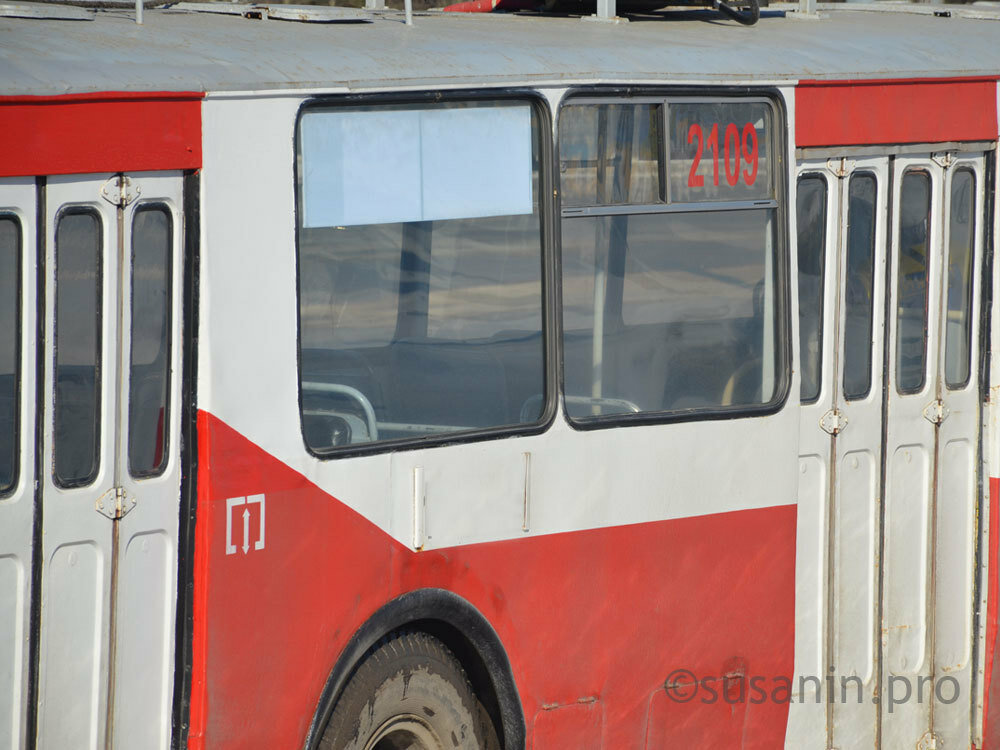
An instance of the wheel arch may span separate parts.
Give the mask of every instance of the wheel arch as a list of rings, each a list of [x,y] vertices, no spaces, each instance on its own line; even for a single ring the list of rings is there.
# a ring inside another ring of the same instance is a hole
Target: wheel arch
[[[507,653],[496,631],[485,617],[469,601],[445,589],[428,588],[408,592],[388,602],[368,619],[356,632],[340,654],[327,680],[314,713],[305,742],[305,750],[315,750],[335,705],[347,683],[365,657],[389,634],[403,630],[424,632],[441,640],[455,655],[465,670],[475,692],[492,718],[504,750],[520,750],[525,747],[526,726],[521,702]]]

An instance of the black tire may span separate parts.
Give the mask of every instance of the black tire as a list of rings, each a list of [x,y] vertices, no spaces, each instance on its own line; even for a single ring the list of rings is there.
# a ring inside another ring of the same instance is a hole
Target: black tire
[[[718,0],[718,9],[724,15],[744,25],[752,25],[756,24],[760,17],[760,7],[759,0],[742,0],[731,5],[725,0]]]
[[[336,704],[319,744],[319,750],[500,750],[497,733],[486,711],[477,699],[462,667],[454,655],[440,640],[420,632],[393,635],[365,658],[348,682]]]

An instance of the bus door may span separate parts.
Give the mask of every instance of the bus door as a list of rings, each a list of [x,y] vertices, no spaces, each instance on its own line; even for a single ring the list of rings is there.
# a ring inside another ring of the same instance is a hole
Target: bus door
[[[801,411],[798,578],[797,675],[788,742],[831,747],[872,747],[877,742],[878,630],[879,502],[882,430],[882,357],[884,334],[885,240],[889,166],[886,158],[861,157],[846,159],[818,159],[800,163],[798,191]]]
[[[169,743],[172,680],[179,492],[180,292],[182,179],[180,173],[49,177],[45,190],[45,323],[42,487],[41,606],[37,735],[39,748],[162,748]]]
[[[984,159],[981,155],[927,154],[896,157],[893,169],[893,213],[887,359],[886,458],[882,639],[884,665],[882,681],[882,747],[969,747],[971,737],[973,615],[980,414],[979,409],[979,269],[982,262],[982,222],[984,199]]]
[[[31,416],[35,402],[34,378],[35,344],[35,182],[33,178],[0,179],[0,747],[18,749],[25,745],[28,679],[30,596],[34,510],[34,425]]]

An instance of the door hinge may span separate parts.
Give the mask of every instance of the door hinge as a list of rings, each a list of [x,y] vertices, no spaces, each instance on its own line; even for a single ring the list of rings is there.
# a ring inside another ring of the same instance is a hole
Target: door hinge
[[[954,153],[946,151],[947,152],[938,152],[931,155],[931,158],[936,164],[944,169],[951,167],[954,162]]]
[[[97,499],[96,504],[96,511],[112,520],[121,519],[136,507],[137,501],[135,497],[128,495],[124,487],[114,487],[106,492]]]
[[[837,409],[831,409],[824,414],[820,420],[820,427],[829,434],[836,435],[843,431],[846,427],[848,423],[846,416]]]
[[[924,418],[935,425],[939,425],[950,415],[950,410],[942,400],[938,399],[926,405],[923,411]]]
[[[844,158],[838,159],[829,159],[826,165],[827,169],[838,178],[842,178],[847,176],[855,168],[856,161]]]
[[[118,175],[109,179],[102,187],[100,191],[103,198],[113,205],[124,208],[137,199],[141,193],[141,189],[138,185],[133,185],[130,177],[123,175]]]
[[[917,744],[917,750],[940,750],[943,746],[936,735],[931,732],[926,732],[920,739]]]

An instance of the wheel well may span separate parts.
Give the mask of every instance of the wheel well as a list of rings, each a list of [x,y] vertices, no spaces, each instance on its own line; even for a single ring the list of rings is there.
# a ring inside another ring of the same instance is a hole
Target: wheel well
[[[483,705],[497,730],[502,747],[507,748],[515,747],[507,743],[499,697],[492,676],[493,671],[482,654],[462,631],[442,620],[421,620],[409,624],[399,630],[420,630],[440,640],[453,652],[465,671],[476,696]]]
[[[400,596],[383,606],[362,625],[343,650],[331,672],[319,700],[304,746],[309,750],[316,749],[335,705],[346,684],[362,662],[385,638],[403,631],[421,631],[439,639],[453,652],[465,671],[476,695],[483,705],[494,724],[504,750],[522,750],[525,744],[526,728],[520,699],[506,652],[496,632],[486,619],[471,603],[451,592],[441,589],[420,589]]]

